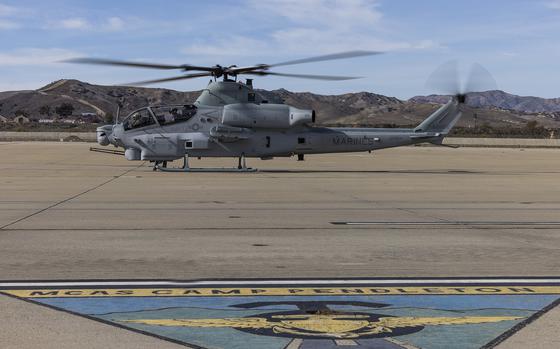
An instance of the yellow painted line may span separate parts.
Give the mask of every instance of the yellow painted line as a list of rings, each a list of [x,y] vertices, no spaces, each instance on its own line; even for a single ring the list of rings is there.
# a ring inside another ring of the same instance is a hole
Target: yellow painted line
[[[560,294],[560,286],[538,286],[525,285],[521,286],[470,286],[464,287],[460,286],[430,287],[305,287],[284,288],[286,287],[262,288],[146,288],[138,288],[104,289],[100,288],[74,289],[58,288],[22,290],[2,290],[3,293],[25,298],[88,297],[201,297],[205,296],[220,297],[245,296],[338,296],[361,295],[505,295]]]

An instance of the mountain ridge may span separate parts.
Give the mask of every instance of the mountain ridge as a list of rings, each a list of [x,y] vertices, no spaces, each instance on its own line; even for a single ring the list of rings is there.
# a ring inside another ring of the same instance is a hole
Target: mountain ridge
[[[75,115],[94,113],[108,119],[116,113],[118,103],[122,104],[121,115],[125,115],[133,110],[152,104],[178,104],[193,103],[201,91],[181,91],[159,88],[96,85],[72,79],[61,79],[34,90],[0,92],[0,114],[11,119],[18,113],[27,116],[33,120],[58,118],[55,109],[64,103],[72,104]],[[272,103],[281,102],[297,107],[316,110],[318,123],[332,125],[407,126],[416,125],[450,98],[448,96],[438,95],[418,96],[405,100],[365,91],[335,95],[322,95],[309,92],[293,92],[282,88],[269,91],[260,89],[256,91]],[[560,127],[560,99],[551,99],[517,96],[501,91],[488,91],[469,95],[466,111],[458,126],[471,126],[478,122],[500,127],[521,126],[531,120],[535,120],[547,127]]]
[[[506,110],[510,110],[527,113],[535,113],[560,112],[560,98],[545,98],[530,96],[522,96],[516,95],[500,90],[492,90],[488,91],[467,93],[467,105],[477,108],[493,107]],[[426,96],[414,96],[408,100],[412,102],[423,103],[444,103],[450,96],[433,94]]]

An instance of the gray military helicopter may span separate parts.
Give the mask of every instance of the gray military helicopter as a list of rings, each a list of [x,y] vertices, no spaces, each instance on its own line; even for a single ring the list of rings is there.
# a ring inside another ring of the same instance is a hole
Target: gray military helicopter
[[[331,128],[314,126],[316,115],[314,110],[299,109],[285,104],[269,103],[253,88],[252,79],[237,81],[238,75],[277,76],[325,80],[348,80],[357,77],[277,73],[269,70],[274,67],[378,54],[370,51],[352,51],[273,64],[261,64],[243,67],[176,65],[145,63],[93,58],[80,58],[69,62],[171,70],[176,69],[185,72],[198,71],[194,73],[168,78],[138,82],[130,85],[141,85],[203,77],[213,78],[193,104],[171,105],[150,105],[134,111],[122,120],[117,120],[114,125],[105,125],[97,129],[97,141],[101,146],[113,145],[124,149],[124,155],[127,160],[150,161],[154,163],[154,170],[195,172],[206,171],[256,171],[246,165],[246,158],[271,159],[275,157],[290,157],[296,155],[299,161],[307,154],[362,152],[426,142],[441,145],[443,140],[461,116],[461,106],[465,101],[466,93],[457,93],[444,105],[414,128]],[[238,159],[238,168],[193,168],[189,166],[189,157],[233,157]],[[183,166],[179,168],[168,168],[166,163],[183,158]]]

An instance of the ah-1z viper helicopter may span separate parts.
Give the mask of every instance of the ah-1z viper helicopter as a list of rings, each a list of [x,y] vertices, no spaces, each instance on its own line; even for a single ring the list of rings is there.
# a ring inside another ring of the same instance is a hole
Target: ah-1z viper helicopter
[[[246,157],[267,159],[297,155],[298,160],[303,160],[305,154],[360,152],[427,142],[439,145],[461,116],[461,106],[465,101],[465,94],[458,93],[448,102],[414,128],[330,128],[313,126],[316,120],[315,110],[300,109],[284,104],[270,104],[254,90],[251,78],[244,83],[236,80],[238,75],[279,76],[326,80],[348,80],[356,77],[291,74],[273,72],[268,70],[274,67],[378,54],[370,51],[353,51],[290,61],[270,65],[264,64],[242,67],[175,65],[144,63],[94,58],[72,59],[72,63],[98,64],[170,70],[177,69],[185,72],[194,71],[199,72],[174,77],[134,83],[140,85],[203,77],[214,77],[193,104],[177,105],[152,105],[134,111],[121,121],[97,128],[97,141],[101,146],[113,145],[124,148],[124,154],[127,160],[148,160],[154,162],[154,170],[171,171],[255,171],[246,166]],[[197,169],[189,167],[188,157],[234,157],[239,159],[237,168],[225,169]],[[184,158],[183,168],[167,168],[167,162]]]

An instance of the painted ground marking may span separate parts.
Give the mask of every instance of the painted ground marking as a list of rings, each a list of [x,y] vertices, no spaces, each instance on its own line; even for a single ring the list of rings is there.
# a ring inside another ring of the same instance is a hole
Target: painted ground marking
[[[370,349],[427,348],[435,349],[452,348],[462,349],[479,348],[491,348],[560,302],[560,278],[482,278],[460,279],[427,278],[415,279],[386,279],[246,280],[210,280],[188,281],[162,280],[84,280],[48,282],[38,281],[21,282],[13,281],[0,282],[0,292],[5,295],[195,348],[262,349],[366,348]]]

